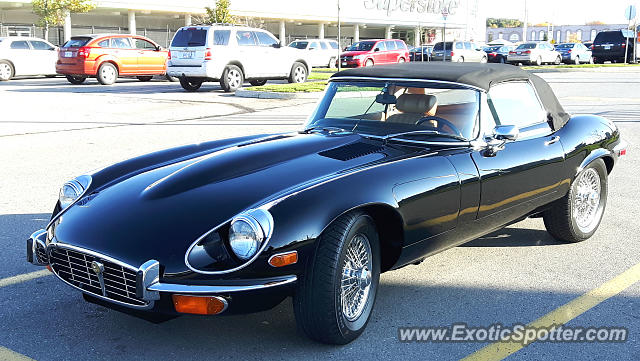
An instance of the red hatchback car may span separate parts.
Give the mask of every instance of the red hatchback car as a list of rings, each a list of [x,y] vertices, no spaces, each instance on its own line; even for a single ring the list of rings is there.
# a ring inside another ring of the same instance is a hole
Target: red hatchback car
[[[74,36],[59,49],[56,67],[57,73],[65,75],[71,84],[82,84],[89,77],[96,77],[101,84],[106,85],[113,84],[119,76],[136,77],[141,81],[150,81],[154,75],[165,75],[167,67],[168,50],[162,48],[150,39],[142,36],[119,34],[92,34],[81,36]]]
[[[370,40],[357,42],[348,47],[340,56],[341,67],[352,67],[371,66],[381,64],[401,63],[409,61],[409,51],[404,41],[400,40]]]

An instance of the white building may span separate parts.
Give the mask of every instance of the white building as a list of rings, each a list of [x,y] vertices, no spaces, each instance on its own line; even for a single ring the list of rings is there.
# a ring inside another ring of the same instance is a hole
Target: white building
[[[250,25],[267,29],[286,43],[296,38],[318,37],[337,38],[338,2],[340,6],[341,40],[344,45],[363,39],[384,38],[397,38],[405,40],[410,45],[426,44],[440,41],[445,23],[442,13],[446,9],[449,13],[446,20],[447,40],[485,40],[485,17],[480,14],[479,0],[332,0],[316,1],[294,0],[231,0],[231,12],[242,21]],[[72,35],[109,32],[134,33],[145,35],[165,46],[169,43],[174,33],[179,27],[199,22],[205,12],[205,6],[215,6],[215,0],[94,0],[95,10],[85,14],[71,14],[63,27],[51,29],[49,37],[53,43],[61,43]],[[31,0],[0,0],[0,35],[25,35],[42,36],[42,29],[36,27],[38,17],[32,12]]]

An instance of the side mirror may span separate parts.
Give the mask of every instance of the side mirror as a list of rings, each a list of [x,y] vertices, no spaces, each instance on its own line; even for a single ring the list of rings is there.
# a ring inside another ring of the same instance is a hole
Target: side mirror
[[[314,50],[317,48],[314,47],[312,47],[307,50],[311,50],[309,51]]]
[[[493,138],[497,140],[511,141],[515,141],[518,137],[519,133],[519,129],[514,125],[497,125],[493,130]]]
[[[380,48],[376,48],[375,47],[374,52],[379,52],[380,50]]]

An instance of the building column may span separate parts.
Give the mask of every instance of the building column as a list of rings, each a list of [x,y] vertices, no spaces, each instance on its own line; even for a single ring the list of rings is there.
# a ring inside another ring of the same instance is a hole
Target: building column
[[[70,12],[67,11],[65,15],[64,24],[64,36],[65,42],[70,40],[71,36],[71,30],[72,26],[71,25],[71,21]]]
[[[386,30],[385,33],[385,39],[391,39],[392,35],[391,32],[393,27],[391,26],[387,26],[385,30]]]
[[[414,42],[414,46],[417,47],[421,45],[422,41],[422,32],[420,27],[416,27],[415,30]]]
[[[129,32],[131,35],[135,35],[136,33],[136,20],[135,11],[133,10],[129,10],[128,13],[128,26]]]
[[[190,26],[192,23],[192,18],[191,14],[185,14],[185,26]]]
[[[359,24],[355,24],[354,27],[354,43],[360,41],[360,37]]]
[[[318,38],[320,39],[324,39],[325,35],[324,23],[320,23],[319,25],[318,23]]]
[[[286,45],[285,23],[285,21],[283,20],[281,20],[279,25],[279,36],[280,42],[283,46]]]

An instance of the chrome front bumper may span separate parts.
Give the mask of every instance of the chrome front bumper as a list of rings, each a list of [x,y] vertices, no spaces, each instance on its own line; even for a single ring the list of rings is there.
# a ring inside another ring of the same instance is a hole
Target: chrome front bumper
[[[136,287],[136,297],[150,303],[146,308],[150,308],[154,301],[160,300],[160,293],[201,296],[210,295],[216,295],[260,290],[293,284],[298,280],[295,275],[284,276],[270,279],[255,280],[255,282],[247,282],[241,285],[193,285],[166,283],[160,282],[160,265],[158,261],[154,260],[149,260],[137,268]],[[31,235],[27,242],[27,261],[35,265],[41,266],[45,266],[49,265],[48,261],[38,255],[47,254],[46,235],[46,230],[38,230]],[[116,302],[112,300],[90,293],[91,295],[96,296],[107,301]],[[50,246],[59,247],[68,247],[54,243]],[[95,254],[95,252],[84,250],[89,254]],[[72,248],[76,250],[82,250],[77,247]],[[85,293],[84,290],[77,288]]]

